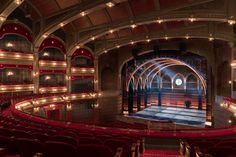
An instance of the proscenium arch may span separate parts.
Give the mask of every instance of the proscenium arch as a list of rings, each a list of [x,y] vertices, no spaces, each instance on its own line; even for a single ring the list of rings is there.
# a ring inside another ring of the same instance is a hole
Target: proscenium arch
[[[198,77],[200,79],[204,89],[205,94],[206,92],[206,81],[202,75],[197,71],[189,65],[182,61],[176,59],[170,58],[156,58],[149,60],[143,63],[134,70],[131,74],[129,79],[127,83],[128,86],[131,80],[131,78],[134,78],[134,74],[141,68],[146,65],[146,64],[151,63],[154,61],[167,60],[170,64],[171,65],[167,65],[158,70],[153,76],[154,76],[158,73],[165,68],[169,67],[170,66],[178,65],[182,65],[186,66],[192,70]],[[151,84],[154,77],[152,77],[151,81],[149,83]],[[146,82],[146,80],[143,81]],[[126,89],[127,91],[129,90],[127,89]]]

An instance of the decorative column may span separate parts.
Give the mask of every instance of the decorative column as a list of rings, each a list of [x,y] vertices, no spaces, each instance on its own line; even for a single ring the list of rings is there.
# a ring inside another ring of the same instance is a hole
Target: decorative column
[[[66,82],[67,92],[70,93],[71,93],[71,56],[66,56],[66,61],[67,65],[66,70]]]
[[[231,51],[231,81],[228,83],[231,83],[231,96],[232,98],[236,98],[236,89],[235,91],[234,87],[236,84],[235,79],[236,81],[236,42],[235,44],[233,43],[228,44],[230,45]]]
[[[39,54],[36,50],[34,53],[33,71],[32,73],[33,78],[34,88],[34,93],[37,94],[39,93]]]
[[[98,55],[95,55],[94,60],[94,91],[99,92],[100,90],[100,82],[98,82],[99,75],[98,71],[99,73],[98,66]]]

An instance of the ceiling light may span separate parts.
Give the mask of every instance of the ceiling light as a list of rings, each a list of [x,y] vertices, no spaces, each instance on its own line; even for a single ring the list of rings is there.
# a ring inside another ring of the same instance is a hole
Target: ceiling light
[[[170,38],[167,36],[164,37],[166,41],[167,40]]]
[[[50,53],[44,52],[43,56],[49,56],[49,54]]]
[[[14,2],[18,5],[19,5],[24,1],[22,0],[15,0]]]
[[[189,17],[189,21],[192,22],[196,21],[196,18],[191,17],[190,19]]]
[[[130,42],[133,46],[134,42],[133,41]]]
[[[129,27],[134,28],[138,26],[135,24],[133,24]]]
[[[115,4],[111,2],[106,3],[107,6],[111,8],[111,6],[112,8]]]
[[[160,24],[164,21],[160,19],[159,19],[156,21]]]
[[[236,21],[234,20],[228,20],[229,25],[233,25],[236,24]]]
[[[80,45],[78,45],[77,44],[76,49],[79,49],[80,47]]]
[[[95,40],[95,37],[91,37],[91,40]]]
[[[150,41],[150,39],[145,40],[149,43]]]
[[[46,34],[45,34],[41,37],[46,38],[49,36]]]
[[[104,53],[107,53],[107,50],[104,50]]]
[[[9,71],[8,73],[7,71],[7,76],[11,76],[15,74],[11,71]]]
[[[61,26],[59,27],[62,27],[66,24],[63,23],[58,24]]]
[[[87,14],[84,12],[79,13],[82,15],[80,16],[85,16]]]
[[[108,31],[111,33],[113,33],[115,31],[111,29],[111,30]]]
[[[0,22],[4,22],[6,19],[6,17],[0,16]]]
[[[52,78],[50,76],[46,76],[45,79],[46,80],[48,80]]]
[[[14,46],[11,42],[7,42],[9,43],[6,43],[6,47],[13,47]]]
[[[187,39],[189,39],[189,35],[188,34],[184,37]]]
[[[117,45],[116,48],[120,48],[120,45]]]
[[[210,40],[208,41],[213,41],[215,39],[212,37],[207,38]]]

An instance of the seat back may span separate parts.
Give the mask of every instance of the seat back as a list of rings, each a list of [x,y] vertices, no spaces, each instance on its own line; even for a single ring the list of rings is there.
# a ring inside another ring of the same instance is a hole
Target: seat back
[[[104,145],[109,147],[113,152],[116,152],[117,148],[121,147],[123,149],[122,153],[122,157],[130,157],[132,153],[131,148],[131,147],[126,141],[111,139],[110,140],[106,140],[104,143]]]
[[[79,139],[79,144],[99,144],[97,145],[103,144],[102,141],[96,138],[88,137],[82,137],[80,138]]]
[[[78,143],[77,139],[72,138],[72,137],[60,135],[55,135],[57,136],[53,136],[51,140],[53,141],[57,141],[67,143],[72,145],[76,147],[77,147]]]
[[[77,157],[78,155],[77,149],[73,145],[61,142],[50,141],[46,141],[44,146],[45,148],[45,152],[44,157]]]
[[[112,150],[105,146],[101,145],[92,145],[86,144],[88,145],[79,145],[78,148],[78,155],[81,157],[112,157],[114,156],[114,152],[113,154]]]
[[[18,150],[21,157],[31,157],[35,155],[37,153],[43,153],[43,146],[38,140],[23,138],[18,138],[14,140],[16,141],[15,142],[17,150]]]

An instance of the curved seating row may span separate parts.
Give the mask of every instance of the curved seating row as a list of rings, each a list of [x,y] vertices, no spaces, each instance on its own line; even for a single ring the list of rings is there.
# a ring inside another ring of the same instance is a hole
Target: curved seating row
[[[143,148],[140,147],[140,142],[141,138],[134,136],[127,136],[119,134],[106,134],[98,133],[91,131],[85,131],[73,129],[67,129],[45,125],[23,120],[16,119],[11,117],[0,116],[0,147],[5,149],[6,154],[14,155],[19,154],[24,157],[31,157],[35,154],[42,155],[47,157],[56,156],[60,157],[87,156],[100,156],[108,157],[112,156],[131,157],[139,156],[140,153],[143,152]]]
[[[196,139],[180,140],[180,153],[181,155],[185,155],[187,157],[236,157],[236,138],[232,138],[234,137],[230,138],[214,138]]]

